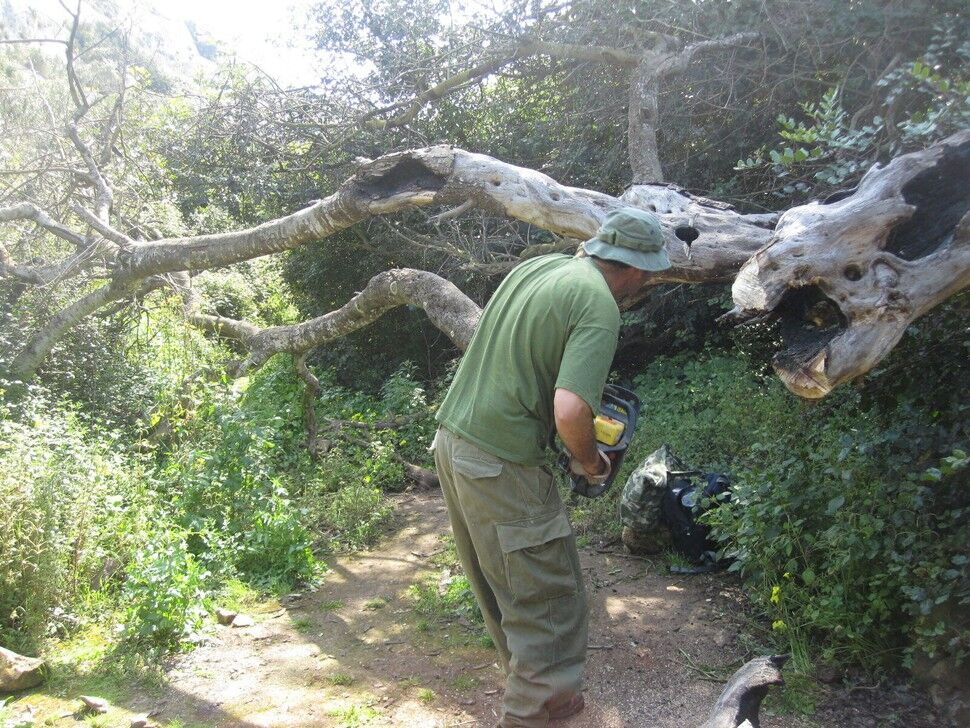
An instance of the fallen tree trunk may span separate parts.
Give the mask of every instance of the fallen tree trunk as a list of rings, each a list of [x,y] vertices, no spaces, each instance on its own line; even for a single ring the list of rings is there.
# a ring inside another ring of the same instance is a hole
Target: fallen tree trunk
[[[735,308],[728,317],[741,321],[772,316],[781,318],[785,347],[774,359],[774,368],[787,387],[802,398],[822,398],[840,384],[868,372],[890,352],[913,321],[970,284],[970,148],[970,130],[965,130],[926,150],[898,157],[885,166],[874,165],[853,192],[788,210],[781,217],[769,243],[744,264],[732,287]]]
[[[962,132],[923,152],[902,156],[883,168],[875,167],[851,195],[788,210],[772,233],[775,215],[741,215],[724,204],[692,196],[673,186],[636,184],[620,197],[562,185],[543,174],[448,146],[438,146],[387,155],[365,164],[332,195],[299,212],[245,231],[145,242],[135,241],[99,222],[98,229],[111,241],[100,254],[111,276],[107,285],[67,308],[27,340],[11,365],[13,375],[29,380],[66,330],[101,306],[167,280],[174,283],[184,272],[217,267],[293,248],[326,237],[367,218],[430,205],[476,207],[536,225],[577,242],[592,236],[606,214],[626,204],[655,212],[663,224],[673,267],[653,275],[641,293],[622,303],[629,306],[644,297],[652,284],[674,282],[696,283],[734,280],[735,318],[744,319],[775,313],[785,322],[789,344],[776,358],[776,369],[788,388],[803,397],[822,397],[838,384],[868,371],[889,352],[910,322],[970,282],[966,186],[957,182],[967,176],[970,132]],[[249,323],[189,311],[189,321],[242,342],[248,354],[237,374],[259,366],[278,351],[299,355],[368,324],[393,307],[405,304],[421,307],[459,349],[467,345],[481,309],[451,283],[431,273],[402,269],[376,275],[364,290],[340,309],[302,324],[261,329]],[[0,275],[31,281],[30,266],[17,265],[5,250]],[[42,210],[6,208],[0,218],[49,221]]]

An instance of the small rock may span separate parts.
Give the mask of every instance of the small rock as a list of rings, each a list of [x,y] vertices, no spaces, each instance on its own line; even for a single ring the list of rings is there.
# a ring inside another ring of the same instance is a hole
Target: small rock
[[[148,728],[152,725],[148,714],[142,714],[133,716],[130,722],[130,728]]]
[[[238,614],[237,612],[219,607],[221,608],[216,608],[215,613],[218,623],[225,625],[231,625]]]
[[[82,695],[78,697],[86,707],[88,709],[96,713],[101,714],[107,713],[109,709],[109,704],[107,700],[96,696],[88,696]]]
[[[219,639],[210,635],[195,633],[188,637],[186,641],[191,644],[199,647],[212,646],[217,646],[224,643]]]
[[[237,628],[253,626],[255,622],[252,617],[244,614],[236,614],[231,621],[230,626],[234,628]]]
[[[42,670],[44,663],[42,659],[26,657],[0,647],[0,692],[12,692],[24,690],[40,684],[43,680]]]

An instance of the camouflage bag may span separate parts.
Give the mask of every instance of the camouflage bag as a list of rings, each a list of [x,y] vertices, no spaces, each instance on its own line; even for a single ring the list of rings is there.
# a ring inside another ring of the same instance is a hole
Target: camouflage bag
[[[682,462],[673,454],[669,445],[664,444],[647,458],[629,477],[624,487],[620,502],[620,516],[623,526],[622,541],[631,552],[641,554],[658,553],[671,545],[671,532],[662,519],[662,505],[664,497],[672,483],[672,472],[678,476],[688,475],[695,471],[686,471]]]

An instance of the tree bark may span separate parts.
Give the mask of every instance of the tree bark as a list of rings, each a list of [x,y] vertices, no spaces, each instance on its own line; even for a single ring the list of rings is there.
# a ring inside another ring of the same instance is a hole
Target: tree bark
[[[786,347],[775,356],[774,368],[789,389],[803,398],[822,398],[836,386],[868,372],[890,352],[913,321],[970,284],[970,156],[970,130],[965,130],[926,150],[898,157],[886,166],[873,166],[853,193],[793,208],[782,215],[771,241],[744,265],[731,288],[735,306],[729,317],[741,320],[771,316],[780,317]]]
[[[804,397],[822,397],[837,384],[872,369],[895,345],[908,323],[969,283],[968,192],[956,182],[967,177],[970,132],[963,132],[926,151],[901,157],[886,167],[872,169],[856,192],[841,199],[799,207],[786,212],[773,233],[774,215],[740,215],[725,204],[692,196],[671,185],[633,185],[620,198],[561,184],[541,173],[446,145],[390,154],[365,164],[332,195],[297,213],[244,231],[147,242],[130,241],[98,218],[90,222],[108,241],[98,253],[114,275],[111,282],[66,308],[29,340],[13,362],[14,374],[29,379],[65,331],[98,308],[135,292],[173,281],[185,271],[217,267],[289,249],[323,238],[366,218],[429,205],[476,207],[536,225],[576,242],[591,237],[606,214],[627,204],[655,212],[663,226],[672,267],[651,276],[641,293],[621,303],[631,306],[656,283],[729,281],[744,266],[734,285],[735,317],[746,318],[774,311],[789,321],[798,305],[816,317],[821,299],[805,295],[817,290],[833,309],[836,322],[806,348],[804,336],[778,355],[775,368],[791,390]],[[240,341],[249,353],[239,372],[259,366],[277,352],[298,355],[370,323],[393,307],[405,304],[421,307],[459,349],[467,345],[481,310],[451,283],[431,273],[403,269],[381,273],[341,309],[301,324],[261,329],[251,324],[189,311],[189,321]],[[15,266],[5,250],[0,250],[0,274],[23,281],[30,278],[30,266]],[[6,208],[3,219],[31,219],[43,226],[52,221],[40,211]],[[76,276],[83,266],[66,266]]]
[[[628,152],[634,185],[659,184],[664,180],[658,149],[659,109],[658,99],[662,80],[686,71],[691,61],[699,54],[751,43],[759,37],[757,33],[747,32],[723,38],[690,44],[677,51],[666,51],[666,41],[662,39],[655,49],[644,51],[637,64],[631,80],[628,101]]]
[[[746,724],[754,728],[758,728],[760,704],[771,686],[784,684],[781,669],[790,657],[786,655],[775,655],[756,658],[747,663],[734,673],[723,690],[708,719],[700,728],[738,728]]]

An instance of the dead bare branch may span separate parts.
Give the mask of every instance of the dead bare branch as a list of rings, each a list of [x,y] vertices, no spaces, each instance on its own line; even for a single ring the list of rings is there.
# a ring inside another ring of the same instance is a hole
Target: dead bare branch
[[[24,202],[8,207],[0,208],[0,222],[8,222],[18,220],[30,220],[60,238],[79,248],[83,248],[87,246],[85,238],[66,226],[54,220],[48,213],[31,203]]]

